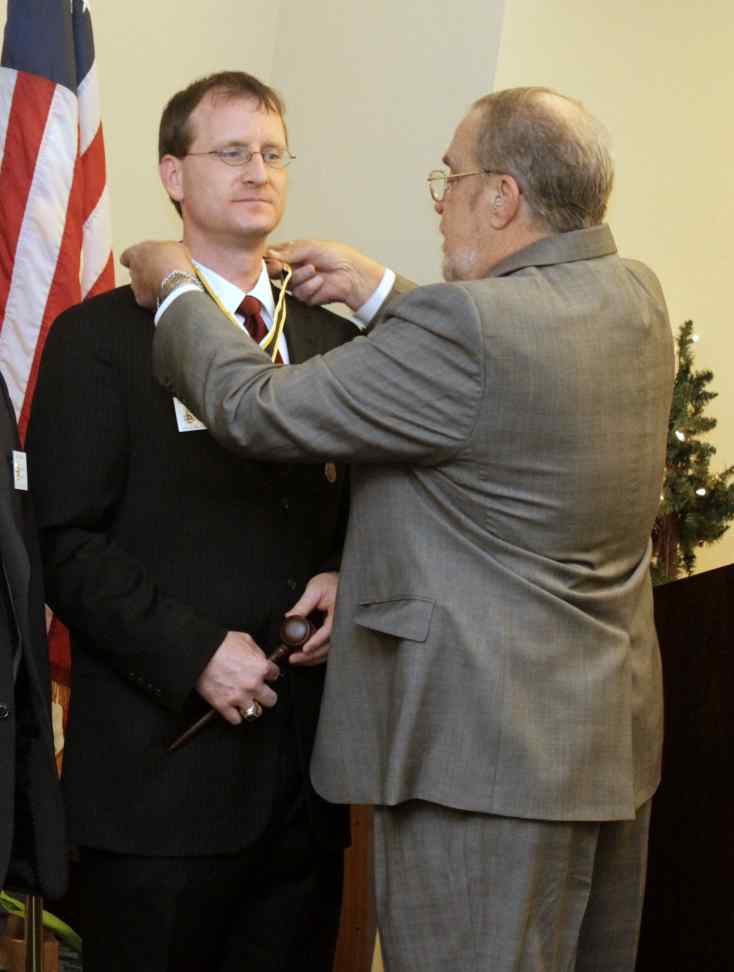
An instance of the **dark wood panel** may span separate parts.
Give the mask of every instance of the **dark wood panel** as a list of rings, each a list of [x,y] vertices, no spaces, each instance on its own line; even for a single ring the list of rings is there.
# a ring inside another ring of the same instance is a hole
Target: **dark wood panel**
[[[656,972],[660,968],[678,972],[730,972],[734,967],[731,938],[734,921],[734,895],[730,889],[734,865],[734,766],[731,760],[734,733],[734,567],[725,567],[655,589],[655,612],[663,662],[666,712],[662,783],[653,803],[647,889],[636,972]]]

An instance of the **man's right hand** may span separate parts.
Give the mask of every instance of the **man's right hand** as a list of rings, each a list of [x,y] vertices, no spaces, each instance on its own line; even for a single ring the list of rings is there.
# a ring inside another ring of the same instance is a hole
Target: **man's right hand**
[[[266,708],[273,707],[277,701],[277,695],[266,683],[277,679],[280,673],[278,667],[267,659],[263,652],[249,635],[243,632],[229,631],[196,682],[196,688],[205,700],[226,720],[236,726],[243,721],[243,713],[252,702],[256,701]]]
[[[299,240],[273,245],[268,251],[267,260],[271,270],[277,270],[279,263],[286,262],[294,268],[289,288],[297,298],[308,304],[322,304],[336,301],[345,302],[354,312],[366,302],[381,282],[385,270],[384,266],[345,244],[334,241]]]
[[[155,308],[161,284],[165,276],[176,269],[190,274],[195,273],[189,249],[182,243],[170,241],[146,241],[126,248],[119,260],[130,271],[130,283],[137,303],[142,307]]]

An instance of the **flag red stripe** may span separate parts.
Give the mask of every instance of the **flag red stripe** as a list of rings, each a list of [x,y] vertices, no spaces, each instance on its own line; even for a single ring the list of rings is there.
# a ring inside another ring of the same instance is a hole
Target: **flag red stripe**
[[[82,218],[84,222],[94,210],[105,187],[106,175],[104,143],[101,124],[88,148],[81,158],[81,176],[83,184]]]
[[[111,289],[115,286],[113,256],[110,251],[106,264],[97,279],[87,293],[86,298],[90,298]]]
[[[16,79],[6,135],[5,148],[0,171],[0,197],[4,202],[3,225],[0,237],[0,322],[4,319],[5,309],[9,292],[15,253],[34,173],[35,165],[55,88],[52,82],[44,78],[19,72]]]
[[[58,618],[54,616],[48,633],[49,651],[49,657],[51,668],[51,675],[54,680],[66,686],[70,685],[71,650],[68,631]]]

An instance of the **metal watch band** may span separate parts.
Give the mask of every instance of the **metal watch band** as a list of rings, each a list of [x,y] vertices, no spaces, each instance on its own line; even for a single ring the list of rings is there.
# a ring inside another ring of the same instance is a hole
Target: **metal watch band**
[[[193,273],[180,270],[171,270],[163,279],[160,284],[156,307],[157,310],[163,301],[179,286],[184,283],[189,283],[194,285],[201,290],[203,289],[198,279]]]

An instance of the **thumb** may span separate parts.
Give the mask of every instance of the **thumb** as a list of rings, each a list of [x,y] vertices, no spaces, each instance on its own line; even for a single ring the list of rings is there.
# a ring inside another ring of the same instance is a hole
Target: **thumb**
[[[295,615],[300,615],[307,618],[317,607],[320,597],[320,592],[311,588],[307,587],[298,600],[286,614],[286,618]]]

